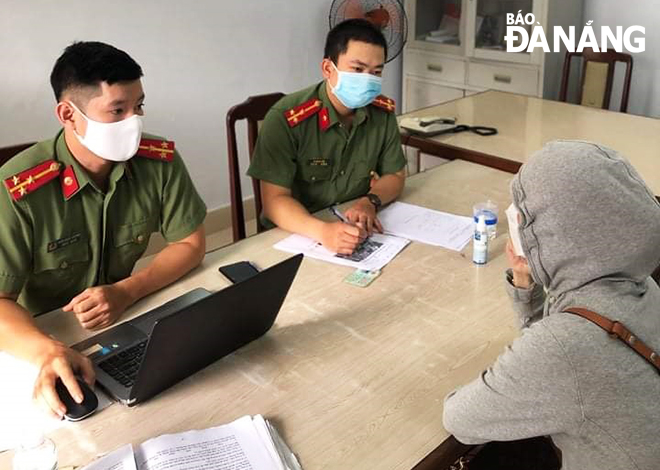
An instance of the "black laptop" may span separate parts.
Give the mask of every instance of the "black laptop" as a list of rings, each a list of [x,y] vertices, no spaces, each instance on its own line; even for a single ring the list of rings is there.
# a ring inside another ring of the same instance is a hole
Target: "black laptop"
[[[148,399],[210,364],[263,335],[271,328],[288,292],[304,255],[297,255],[213,294],[203,289],[196,289],[132,320],[119,325],[73,346],[92,360],[97,376],[97,382],[118,400],[131,407]]]

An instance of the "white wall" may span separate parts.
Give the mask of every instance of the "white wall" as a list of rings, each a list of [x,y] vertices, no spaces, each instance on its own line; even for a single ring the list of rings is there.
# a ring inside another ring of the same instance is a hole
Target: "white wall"
[[[646,27],[646,52],[631,54],[633,58],[633,68],[628,113],[656,117],[660,117],[660,7],[660,2],[656,0],[585,0],[583,21],[593,20],[595,31],[600,32],[600,26],[608,26],[614,31],[614,26],[623,26],[624,31],[628,26],[639,25]],[[620,93],[613,94],[612,99],[618,109]],[[614,86],[615,92],[618,88],[616,80]]]
[[[0,8],[0,146],[45,139],[53,135],[59,127],[53,113],[54,100],[48,79],[53,63],[65,47],[75,40],[97,40],[109,43],[128,52],[143,67],[146,98],[145,130],[163,135],[175,141],[202,196],[211,210],[229,202],[225,128],[225,117],[228,109],[251,95],[276,91],[291,92],[320,80],[320,67],[331,0],[194,0],[155,0],[102,2],[77,0],[54,2],[50,0],[2,0]],[[386,67],[384,93],[398,100],[400,95],[401,65],[398,59]],[[243,184],[244,195],[252,192],[246,178]]]

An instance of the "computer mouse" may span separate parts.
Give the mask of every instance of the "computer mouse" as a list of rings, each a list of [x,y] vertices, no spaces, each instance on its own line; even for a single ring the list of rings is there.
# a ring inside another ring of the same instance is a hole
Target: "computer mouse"
[[[95,412],[98,406],[98,399],[95,393],[85,381],[78,377],[76,377],[78,383],[83,393],[83,402],[77,403],[70,394],[68,390],[60,378],[57,379],[55,386],[56,391],[60,399],[66,408],[65,419],[72,421],[79,421],[89,416]]]

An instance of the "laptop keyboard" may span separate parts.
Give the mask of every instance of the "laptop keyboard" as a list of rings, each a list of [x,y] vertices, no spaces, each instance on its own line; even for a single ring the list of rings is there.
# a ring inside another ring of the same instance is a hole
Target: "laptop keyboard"
[[[99,363],[98,367],[124,386],[129,388],[134,384],[146,346],[147,340],[146,340],[121,352]]]

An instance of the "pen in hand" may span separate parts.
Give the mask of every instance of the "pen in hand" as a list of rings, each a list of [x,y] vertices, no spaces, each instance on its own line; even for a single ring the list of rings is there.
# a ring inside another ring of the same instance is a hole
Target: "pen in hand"
[[[352,225],[345,217],[341,212],[336,206],[332,206],[328,208],[330,212],[341,221],[345,223],[350,224]]]
[[[355,223],[352,222],[347,219],[336,206],[331,206],[330,208],[329,206],[329,211],[338,219],[342,222],[352,226],[356,226],[357,227],[362,231],[364,230],[363,224],[359,222]]]

